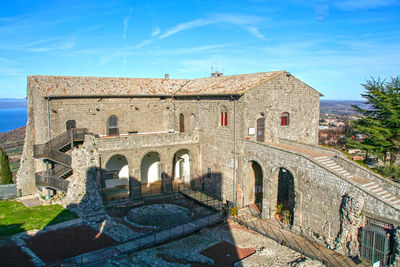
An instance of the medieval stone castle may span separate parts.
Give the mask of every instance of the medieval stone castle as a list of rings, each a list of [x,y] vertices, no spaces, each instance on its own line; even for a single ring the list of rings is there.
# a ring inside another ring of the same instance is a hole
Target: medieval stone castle
[[[22,162],[17,178],[19,194],[26,195],[40,192],[51,195],[60,192],[72,196],[78,173],[86,180],[85,171],[93,179],[104,200],[127,198],[140,198],[149,191],[168,192],[178,183],[195,188],[241,207],[251,207],[265,219],[274,218],[279,203],[290,215],[291,230],[352,256],[368,253],[368,242],[361,241],[372,235],[380,237],[387,246],[381,257],[398,254],[398,227],[400,223],[400,186],[352,162],[339,152],[318,146],[319,100],[321,94],[286,71],[269,72],[228,76],[217,73],[208,78],[190,79],[171,79],[166,75],[164,79],[48,76],[29,76],[27,89],[28,113],[27,131]],[[93,197],[92,201],[103,201]]]

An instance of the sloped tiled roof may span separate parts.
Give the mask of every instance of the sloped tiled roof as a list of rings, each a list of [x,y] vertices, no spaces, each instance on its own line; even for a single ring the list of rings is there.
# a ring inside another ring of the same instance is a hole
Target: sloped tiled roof
[[[29,81],[35,84],[44,97],[105,96],[142,96],[173,95],[177,96],[202,95],[241,95],[246,91],[260,83],[273,78],[285,72],[286,71],[269,72],[215,77],[192,79],[172,79],[150,78],[122,78],[100,77],[62,76],[48,76],[36,75],[28,77]]]

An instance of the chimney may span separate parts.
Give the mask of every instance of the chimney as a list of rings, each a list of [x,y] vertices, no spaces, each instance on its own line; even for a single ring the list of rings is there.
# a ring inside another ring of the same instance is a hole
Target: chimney
[[[163,79],[169,79],[169,74],[165,74],[165,78]]]
[[[217,71],[213,72],[215,73],[211,73],[211,77],[222,77],[223,75],[224,74]]]

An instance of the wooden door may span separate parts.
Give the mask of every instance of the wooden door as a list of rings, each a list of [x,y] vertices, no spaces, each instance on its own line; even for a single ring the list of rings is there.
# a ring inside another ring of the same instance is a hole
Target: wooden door
[[[183,132],[184,132],[184,116],[181,112],[179,119],[179,128],[180,130],[178,131]]]

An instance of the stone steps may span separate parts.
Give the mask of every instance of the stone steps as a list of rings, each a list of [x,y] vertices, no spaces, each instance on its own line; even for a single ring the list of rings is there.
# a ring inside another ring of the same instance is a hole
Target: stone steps
[[[395,205],[400,206],[400,199],[399,199],[391,194],[374,182],[370,181],[366,181],[368,182],[361,184],[361,186],[368,190],[371,194],[373,194],[378,197],[390,202]],[[339,165],[334,161],[332,157],[326,156],[321,156],[319,157],[315,157],[314,159],[322,165],[330,169],[341,176],[347,179],[351,179],[356,177]]]

